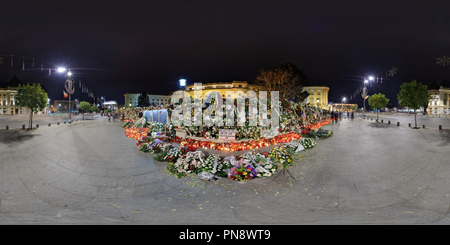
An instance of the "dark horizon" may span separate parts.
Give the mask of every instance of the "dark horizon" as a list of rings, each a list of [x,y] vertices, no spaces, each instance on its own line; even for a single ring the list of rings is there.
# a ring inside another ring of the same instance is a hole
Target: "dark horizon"
[[[70,2],[34,1],[27,4],[13,2],[1,3],[0,56],[4,60],[0,67],[0,81],[9,81],[13,75],[25,82],[39,82],[46,88],[51,99],[63,98],[64,79],[61,74],[48,75],[48,68],[54,69],[60,65],[71,69],[76,81],[80,80],[92,90],[95,97],[105,96],[107,100],[115,100],[123,105],[125,93],[145,91],[150,94],[166,94],[179,88],[178,79],[183,76],[190,85],[195,82],[240,81],[252,82],[260,68],[270,69],[289,62],[304,70],[311,80],[311,85],[324,85],[330,87],[329,102],[340,102],[344,96],[349,103],[363,104],[361,96],[349,99],[363,82],[363,76],[383,76],[383,83],[374,83],[369,89],[369,94],[384,93],[395,105],[400,84],[414,79],[425,84],[450,80],[450,67],[436,64],[436,58],[449,54],[450,30],[449,4],[443,1],[428,3],[421,1],[332,1],[310,2],[275,1],[171,1],[132,2],[113,1],[109,2],[86,1]],[[392,67],[398,67],[397,75],[386,78],[386,70]],[[40,71],[40,64],[37,60],[44,60],[44,71]],[[10,55],[14,55],[14,66],[10,65]],[[25,55],[25,70],[21,69]],[[32,68],[32,58],[36,60]]]

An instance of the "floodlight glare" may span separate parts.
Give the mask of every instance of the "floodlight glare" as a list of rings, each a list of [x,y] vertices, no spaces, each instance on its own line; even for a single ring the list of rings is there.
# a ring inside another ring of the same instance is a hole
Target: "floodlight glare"
[[[57,70],[59,73],[62,73],[66,71],[66,68],[62,67],[58,67]]]
[[[374,80],[374,77],[373,76],[369,76],[369,80],[372,81]]]

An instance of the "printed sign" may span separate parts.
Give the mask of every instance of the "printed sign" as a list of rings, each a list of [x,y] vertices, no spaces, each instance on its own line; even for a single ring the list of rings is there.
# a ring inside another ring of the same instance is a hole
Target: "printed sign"
[[[219,140],[235,140],[235,137],[236,131],[232,129],[219,129]]]
[[[185,130],[178,129],[175,129],[175,134],[176,132],[175,136],[182,138],[184,138],[188,135],[187,134]]]

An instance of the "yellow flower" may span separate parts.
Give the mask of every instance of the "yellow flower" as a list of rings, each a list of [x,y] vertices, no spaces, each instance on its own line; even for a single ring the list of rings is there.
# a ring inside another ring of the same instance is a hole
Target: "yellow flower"
[[[247,175],[247,172],[243,172],[243,175]]]

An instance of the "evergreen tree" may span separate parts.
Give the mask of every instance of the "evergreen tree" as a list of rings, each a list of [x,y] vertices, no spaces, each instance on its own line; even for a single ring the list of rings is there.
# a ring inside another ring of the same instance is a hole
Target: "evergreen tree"
[[[147,92],[143,91],[143,93],[142,91],[138,98],[137,106],[140,107],[148,107],[150,104],[149,98],[148,97]]]

